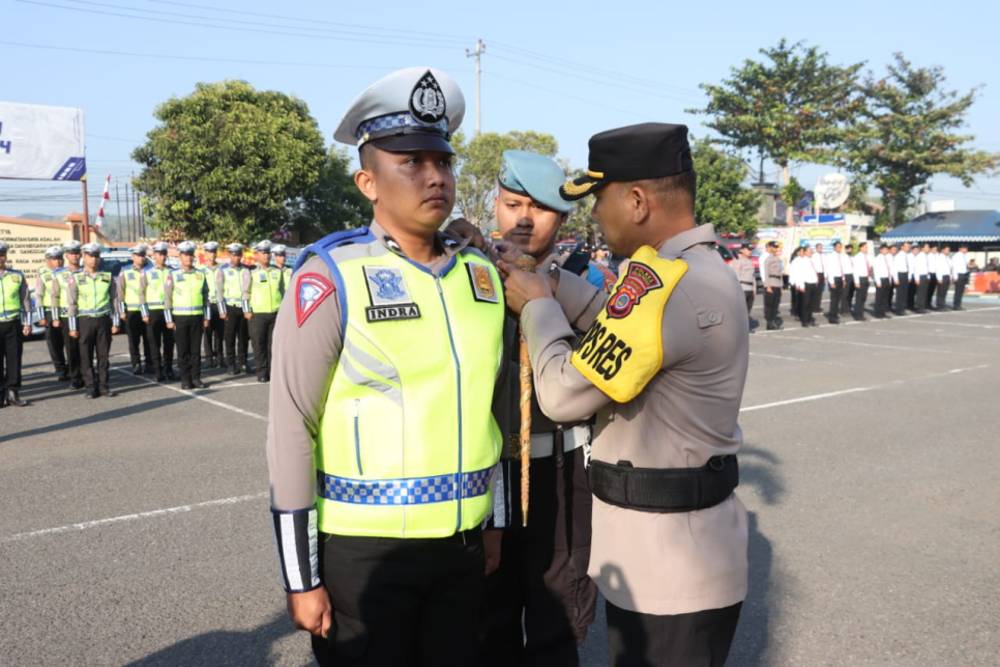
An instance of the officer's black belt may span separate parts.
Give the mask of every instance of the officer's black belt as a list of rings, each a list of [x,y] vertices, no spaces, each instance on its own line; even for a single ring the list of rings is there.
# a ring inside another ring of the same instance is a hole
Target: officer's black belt
[[[591,490],[596,497],[609,504],[642,511],[665,513],[688,512],[711,507],[720,503],[730,496],[739,483],[738,463],[734,455],[711,457],[704,466],[696,468],[636,468],[626,461],[613,464],[596,460],[591,461],[589,472]]]

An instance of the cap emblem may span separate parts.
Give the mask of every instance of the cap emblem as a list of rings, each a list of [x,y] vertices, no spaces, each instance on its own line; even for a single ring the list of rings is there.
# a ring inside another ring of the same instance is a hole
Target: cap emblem
[[[432,73],[428,70],[420,79],[414,87],[410,96],[410,111],[413,116],[424,123],[436,123],[444,117],[446,110],[446,101],[442,89]]]

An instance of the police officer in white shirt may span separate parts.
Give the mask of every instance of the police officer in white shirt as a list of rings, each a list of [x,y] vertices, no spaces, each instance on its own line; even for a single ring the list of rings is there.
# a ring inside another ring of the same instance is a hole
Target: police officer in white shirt
[[[910,250],[910,244],[905,241],[893,258],[893,271],[895,275],[895,284],[896,288],[894,313],[897,315],[904,315],[908,299],[910,275],[910,264],[909,260]]]
[[[929,253],[930,245],[925,243],[921,248],[919,252],[914,255],[912,270],[916,287],[916,294],[914,301],[913,310],[918,313],[922,313],[926,312],[926,306],[928,295],[930,269],[929,266]]]
[[[851,308],[855,287],[853,276],[853,260],[850,247],[841,246],[841,250],[838,252],[844,281],[844,287],[842,293],[842,299],[840,313],[846,314],[851,312]]]
[[[876,288],[874,311],[874,317],[878,319],[885,319],[890,308],[890,297],[892,282],[892,261],[893,257],[890,253],[890,248],[886,245],[882,245],[879,250],[879,254],[873,260],[872,273]]]
[[[951,281],[951,275],[952,267],[950,246],[942,246],[939,252],[935,254],[936,262],[935,272],[937,281],[935,310],[941,311],[947,308],[946,302],[947,294]]]
[[[817,243],[813,251],[810,255],[810,260],[817,275],[817,285],[816,289],[817,293],[815,301],[813,305],[813,312],[821,312],[821,303],[822,295],[826,278],[824,274],[824,257],[825,255],[823,243]]]
[[[857,251],[852,258],[852,269],[854,293],[852,315],[854,321],[865,321],[865,307],[869,288],[870,264],[867,242],[862,242],[858,247]]]
[[[834,243],[832,252],[824,254],[822,259],[823,271],[830,293],[830,301],[827,319],[832,324],[839,324],[839,314],[842,303],[844,287],[844,277],[840,255],[842,251],[842,243],[838,241]]]
[[[789,271],[789,281],[792,288],[798,292],[799,318],[803,327],[818,326],[813,317],[814,302],[819,299],[818,278],[812,259],[815,251],[806,245],[792,262]]]
[[[967,257],[968,251],[968,246],[962,244],[952,258],[952,276],[955,286],[953,301],[953,310],[963,310],[961,303],[962,299],[969,277],[968,261]]]

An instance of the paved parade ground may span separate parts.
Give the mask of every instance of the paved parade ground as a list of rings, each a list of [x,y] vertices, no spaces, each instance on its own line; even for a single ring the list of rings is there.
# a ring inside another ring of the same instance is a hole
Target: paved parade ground
[[[966,310],[804,330],[786,315],[786,330],[752,335],[749,378],[743,400],[740,496],[750,511],[750,590],[729,665],[996,665],[1000,633],[1000,465],[996,451],[1000,426],[1000,304],[969,299]],[[123,335],[114,340],[112,384],[119,397],[88,400],[54,380],[42,340],[26,344],[23,395],[34,403],[30,408],[0,410],[0,665],[309,665],[308,639],[287,621],[269,521],[264,450],[268,390],[249,375],[233,380],[209,370],[210,389],[193,393],[131,376]],[[605,664],[604,630],[597,623],[585,648],[584,665]]]

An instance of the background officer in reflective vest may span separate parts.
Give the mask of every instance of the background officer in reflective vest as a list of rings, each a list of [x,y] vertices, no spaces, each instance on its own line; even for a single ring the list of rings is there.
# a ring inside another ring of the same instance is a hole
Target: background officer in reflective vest
[[[69,327],[69,320],[68,316],[69,304],[68,284],[71,277],[82,270],[80,263],[81,257],[81,244],[76,240],[67,242],[63,246],[63,252],[66,263],[62,271],[54,272],[50,286],[50,309],[59,316],[53,320],[53,327],[61,329],[63,338],[67,368],[67,372],[72,388],[79,389],[85,387],[81,369],[81,356],[79,338],[68,335]]]
[[[181,268],[169,272],[164,285],[164,311],[167,328],[173,330],[177,349],[182,389],[205,388],[206,384],[201,381],[201,340],[203,332],[210,326],[208,273],[194,266],[195,244],[186,240],[177,246]]]
[[[224,322],[224,336],[226,352],[226,362],[231,375],[251,372],[248,362],[248,322],[244,315],[250,311],[249,299],[250,279],[250,271],[242,264],[243,244],[233,243],[227,246],[229,261],[227,265],[220,269],[217,275],[217,284],[216,288],[220,315]]]
[[[116,279],[117,292],[120,296],[121,312],[127,333],[132,371],[136,375],[151,374],[153,370],[150,341],[146,329],[141,308],[141,275],[148,266],[147,245],[140,243],[130,249],[132,256],[132,265],[121,270]],[[142,345],[142,356],[140,356],[140,341]],[[145,370],[143,366],[143,358],[145,362]]]
[[[176,379],[173,371],[174,341],[173,331],[166,327],[166,319],[164,309],[164,292],[166,279],[170,269],[165,265],[169,247],[167,243],[161,241],[153,245],[153,265],[140,275],[140,295],[143,320],[146,325],[147,335],[151,342],[151,348],[154,371],[158,382],[172,381]]]
[[[361,168],[354,183],[373,204],[375,221],[368,227],[330,235],[303,252],[277,319],[267,447],[274,526],[290,613],[296,625],[313,633],[314,652],[320,665],[473,665],[477,660],[485,562],[480,528],[492,509],[490,482],[503,443],[491,410],[495,378],[502,364],[503,301],[497,272],[482,254],[437,232],[453,209],[455,186],[449,137],[464,116],[464,100],[454,80],[436,69],[412,68],[390,74],[363,93],[349,110],[334,136],[338,141],[360,145]]]
[[[8,245],[0,241],[0,407],[7,405],[22,407],[29,405],[18,394],[21,382],[22,337],[30,334],[31,308],[27,280],[22,272],[8,267],[7,262]]]
[[[50,306],[50,294],[52,280],[55,273],[63,269],[63,251],[60,246],[54,245],[46,249],[45,254],[46,265],[40,269],[36,279],[35,291],[36,316],[40,325],[46,328],[45,336],[48,352],[59,381],[66,382],[70,379],[67,370],[63,330],[54,324],[59,320],[58,309],[53,310]]]
[[[282,287],[283,291],[287,291],[290,287],[292,280],[293,271],[292,267],[287,265],[287,247],[282,244],[274,244],[271,248],[271,255],[275,268],[279,269],[282,273]]]
[[[276,317],[284,292],[284,275],[282,270],[270,265],[271,244],[267,241],[261,241],[254,248],[257,267],[250,275],[250,285],[249,296],[250,310],[243,315],[249,323],[249,331],[253,346],[256,368],[257,380],[262,383],[270,381],[270,363],[273,333]]]
[[[479,665],[517,665],[578,666],[577,644],[582,643],[595,613],[596,587],[586,573],[590,550],[592,498],[586,476],[585,451],[590,446],[591,428],[587,422],[558,424],[545,417],[532,399],[529,522],[524,528],[520,509],[521,465],[507,455],[502,468],[503,502],[495,502],[493,526],[504,528],[498,570],[487,578],[485,633]],[[534,153],[512,150],[503,152],[495,210],[498,228],[504,239],[532,257],[543,270],[562,263],[555,250],[557,236],[574,205],[560,198],[559,189],[566,177],[562,169],[553,159]],[[517,455],[520,429],[520,400],[517,321],[508,315],[507,380],[497,398],[495,412],[506,439],[506,451]],[[487,531],[486,539],[496,539],[494,531]]]
[[[204,263],[201,269],[205,272],[209,291],[208,298],[210,317],[208,329],[204,332],[204,355],[208,368],[222,367],[224,363],[224,339],[225,323],[221,318],[218,303],[219,297],[218,293],[219,273],[221,267],[217,264],[218,242],[211,241],[204,244]]]
[[[87,398],[96,398],[100,396],[112,397],[116,395],[109,387],[110,353],[112,335],[118,333],[120,306],[111,271],[99,271],[101,250],[97,243],[88,243],[82,247],[85,266],[83,270],[71,275],[68,283],[69,301],[69,337],[79,338]]]
[[[597,194],[593,212],[612,251],[632,257],[607,301],[591,287],[561,272],[547,278],[504,265],[509,306],[517,312],[529,346],[540,408],[553,419],[570,420],[598,412],[589,481],[595,497],[590,572],[606,600],[611,665],[724,665],[747,590],[747,514],[734,491],[739,479],[735,455],[743,442],[738,417],[748,362],[748,332],[745,325],[745,304],[738,282],[714,249],[716,233],[710,224],[697,225],[694,218],[695,176],[685,126],[648,123],[600,133],[591,138],[587,174],[562,186],[567,200]],[[572,323],[588,331],[574,350]]]

